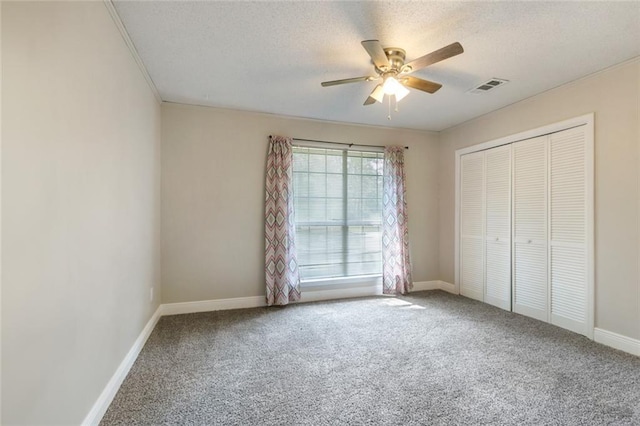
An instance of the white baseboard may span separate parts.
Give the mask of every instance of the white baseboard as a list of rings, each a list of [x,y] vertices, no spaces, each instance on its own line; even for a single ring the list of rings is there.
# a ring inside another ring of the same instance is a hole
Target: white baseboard
[[[439,280],[434,280],[431,281],[414,282],[412,291],[437,290],[441,290],[446,291],[453,294],[459,294],[456,290],[455,285]]]
[[[431,281],[430,281],[413,282],[413,286],[412,291],[416,291],[435,290],[440,289],[440,281],[438,280],[433,280]]]
[[[98,425],[108,408],[139,354],[159,319],[161,315],[161,306],[159,306],[147,323],[142,331],[122,361],[85,418],[82,423],[83,426]]]
[[[169,303],[160,305],[161,316],[224,310],[261,307],[266,306],[265,296],[251,296],[249,297],[229,298],[190,302]],[[365,286],[361,287],[356,287],[340,289],[314,290],[304,290],[303,288],[301,299],[298,303],[348,298],[382,295],[382,291],[380,286]],[[413,291],[434,290],[440,289],[452,293],[457,294],[454,285],[440,280],[414,282]]]
[[[459,291],[457,290],[455,285],[444,281],[439,281],[440,283],[440,289],[447,292],[457,295],[459,294]]]
[[[594,340],[597,342],[628,353],[633,355],[640,356],[640,340],[635,339],[602,329],[596,328],[594,330]]]
[[[161,316],[214,311],[221,310],[253,308],[266,306],[265,296],[252,296],[250,297],[244,297],[191,302],[173,303],[169,303],[161,305]],[[383,294],[378,286],[366,286],[341,289],[315,290],[304,290],[303,288],[301,299],[298,303],[347,298],[371,296]]]
[[[266,306],[265,296],[252,296],[250,297],[245,297],[221,299],[210,300],[190,302],[173,303],[169,303],[161,305],[161,316],[181,314],[235,309],[252,308]]]

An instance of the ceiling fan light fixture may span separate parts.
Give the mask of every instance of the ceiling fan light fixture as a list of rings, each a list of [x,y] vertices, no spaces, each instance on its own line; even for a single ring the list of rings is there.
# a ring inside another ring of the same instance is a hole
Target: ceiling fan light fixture
[[[395,92],[395,98],[396,102],[398,102],[408,95],[410,92],[408,89],[401,85],[400,84],[400,89]]]
[[[385,93],[383,89],[383,85],[378,84],[370,96],[378,102],[382,103],[384,96]]]
[[[390,76],[386,78],[383,84],[384,93],[388,95],[396,94],[395,93],[396,89],[399,84],[399,83],[394,77]]]
[[[383,86],[384,93],[388,95],[395,95],[396,99],[396,102],[401,100],[409,94],[409,90],[400,83],[397,79],[392,76],[390,76],[385,79]]]

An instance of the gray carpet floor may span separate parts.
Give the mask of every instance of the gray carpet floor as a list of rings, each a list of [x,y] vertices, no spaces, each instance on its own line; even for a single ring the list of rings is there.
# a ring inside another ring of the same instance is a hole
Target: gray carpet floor
[[[431,291],[398,298],[377,297],[293,305],[283,308],[263,308],[170,316],[160,320],[103,419],[102,424],[293,425],[427,424],[432,425],[640,425],[640,358],[616,351],[560,328],[441,291]]]

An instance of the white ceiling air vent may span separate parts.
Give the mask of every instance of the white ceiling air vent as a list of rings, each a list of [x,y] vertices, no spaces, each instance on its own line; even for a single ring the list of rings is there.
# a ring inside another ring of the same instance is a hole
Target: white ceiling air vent
[[[489,80],[468,91],[468,93],[478,94],[487,92],[492,90],[509,82],[509,80],[494,78]]]

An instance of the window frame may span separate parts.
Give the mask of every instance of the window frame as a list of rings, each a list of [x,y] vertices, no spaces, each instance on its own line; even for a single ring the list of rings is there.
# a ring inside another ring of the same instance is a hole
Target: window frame
[[[368,286],[380,286],[382,281],[382,270],[379,273],[371,274],[334,277],[301,279],[301,286],[305,288],[323,288],[335,286],[337,288],[344,288]],[[375,153],[376,154],[384,153],[384,147],[363,147],[347,144],[341,146],[331,143],[294,141],[293,148],[309,148],[324,149],[342,151],[343,161],[343,176],[347,175],[346,160],[348,156],[348,151],[357,152]],[[339,226],[347,229],[351,226],[378,226],[382,227],[382,206],[380,206],[380,214],[381,218],[380,223],[373,223],[370,221],[349,221],[347,213],[347,178],[343,183],[343,192],[345,200],[344,207],[344,219],[342,225],[328,225],[327,222],[314,222],[310,221],[298,226],[298,222],[295,227],[302,226],[314,226],[314,224],[324,226]],[[343,231],[343,238],[346,238],[346,232]],[[347,247],[346,246],[343,239],[343,247]]]

